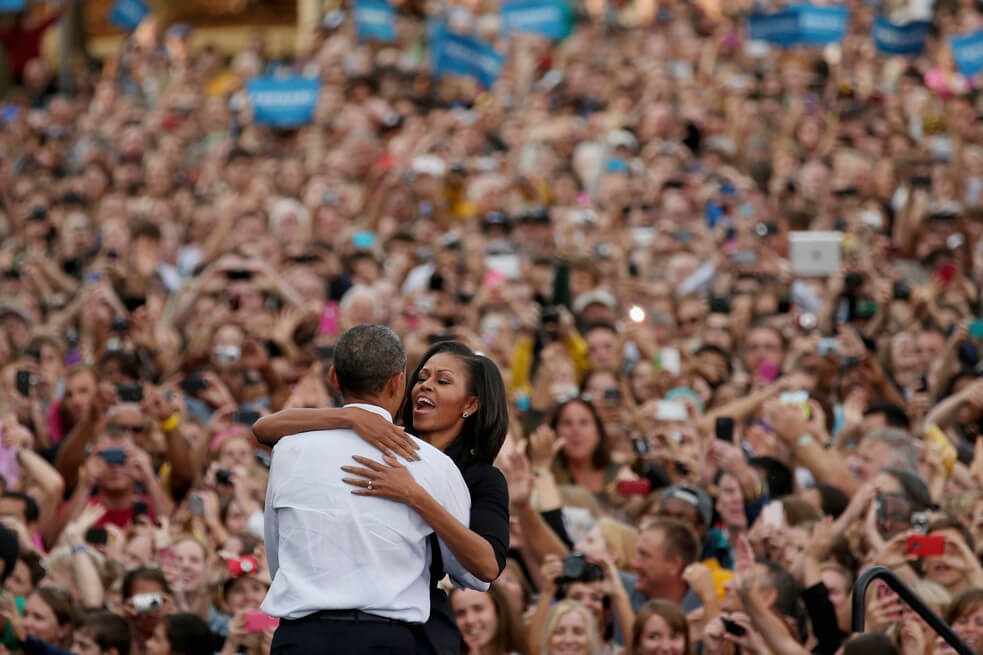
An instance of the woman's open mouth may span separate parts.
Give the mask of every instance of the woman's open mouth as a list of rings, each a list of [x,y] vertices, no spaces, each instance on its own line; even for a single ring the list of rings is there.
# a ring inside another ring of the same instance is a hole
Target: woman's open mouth
[[[424,396],[419,396],[414,403],[413,410],[414,414],[423,414],[434,411],[437,405],[430,399]]]

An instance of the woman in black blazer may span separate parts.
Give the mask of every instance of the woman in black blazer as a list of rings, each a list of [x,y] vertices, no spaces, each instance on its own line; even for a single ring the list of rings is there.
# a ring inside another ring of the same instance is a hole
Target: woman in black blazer
[[[461,639],[447,596],[437,585],[445,574],[436,540],[439,536],[464,568],[482,580],[493,581],[505,567],[509,535],[509,511],[508,488],[504,476],[493,464],[508,432],[508,411],[503,380],[494,362],[457,342],[440,342],[429,349],[408,380],[402,420],[406,432],[420,437],[452,458],[461,471],[471,495],[470,525],[464,527],[426,493],[391,453],[413,456],[414,446],[404,432],[377,415],[355,408],[315,409],[289,409],[261,419],[253,428],[262,443],[272,444],[285,435],[318,429],[351,429],[384,452],[383,461],[355,458],[361,466],[344,468],[355,477],[345,480],[357,488],[356,492],[407,503],[433,527],[430,619],[418,632],[419,652],[434,655],[458,655]]]

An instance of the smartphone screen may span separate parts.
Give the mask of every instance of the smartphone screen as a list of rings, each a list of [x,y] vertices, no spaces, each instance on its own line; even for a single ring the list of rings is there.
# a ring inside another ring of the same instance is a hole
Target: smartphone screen
[[[679,350],[674,348],[662,348],[659,353],[659,361],[661,369],[666,371],[674,375],[679,375],[681,368],[681,356]]]
[[[148,504],[144,501],[138,501],[133,502],[132,509],[132,514],[134,519],[140,516],[145,516],[149,514],[149,508]]]
[[[339,331],[339,310],[338,303],[334,302],[327,302],[324,306],[321,313],[319,321],[319,329],[321,334],[333,335],[337,335]]]
[[[670,400],[661,400],[656,402],[656,419],[662,421],[684,421],[688,419],[688,411],[686,405],[682,402]]]
[[[784,523],[784,509],[782,503],[778,501],[774,501],[766,505],[762,511],[761,518],[763,525],[776,528],[781,528]]]
[[[506,254],[504,255],[492,255],[486,256],[484,261],[486,270],[498,272],[504,280],[518,280],[521,275],[521,260],[519,255]]]
[[[758,378],[766,382],[772,382],[776,380],[780,373],[780,369],[779,365],[772,362],[764,361],[757,368],[756,374]]]
[[[943,555],[945,551],[945,538],[941,535],[928,535],[916,534],[908,537],[906,551],[908,555],[920,557],[939,556]]]
[[[717,417],[715,424],[715,434],[717,439],[723,441],[730,443],[733,443],[734,439],[734,421],[733,417],[723,416],[725,417]]]

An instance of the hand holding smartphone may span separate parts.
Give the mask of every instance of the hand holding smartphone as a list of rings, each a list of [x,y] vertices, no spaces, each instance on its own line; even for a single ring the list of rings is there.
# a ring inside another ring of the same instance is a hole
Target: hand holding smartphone
[[[252,633],[264,632],[268,630],[277,628],[279,625],[279,618],[270,616],[259,610],[246,612],[244,616],[245,622],[245,631]]]
[[[721,620],[724,626],[726,632],[736,637],[742,637],[746,635],[747,631],[744,627],[730,619],[722,616]]]
[[[727,442],[728,443],[734,443],[734,417],[724,416],[716,418],[715,427],[715,435],[718,440]]]
[[[918,557],[927,557],[940,556],[945,553],[945,539],[943,535],[919,534],[908,536],[906,547],[906,555]]]
[[[781,501],[773,501],[765,506],[761,514],[761,519],[764,526],[778,529],[782,528],[784,521],[784,509]]]

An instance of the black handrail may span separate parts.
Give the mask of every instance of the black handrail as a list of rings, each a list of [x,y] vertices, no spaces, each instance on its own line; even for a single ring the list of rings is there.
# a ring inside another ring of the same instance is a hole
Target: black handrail
[[[889,569],[883,566],[874,566],[863,571],[859,576],[853,589],[852,622],[852,633],[860,633],[864,631],[866,607],[865,601],[867,588],[876,579],[881,579],[940,636],[960,655],[977,655],[974,651],[938,616],[899,578]]]

